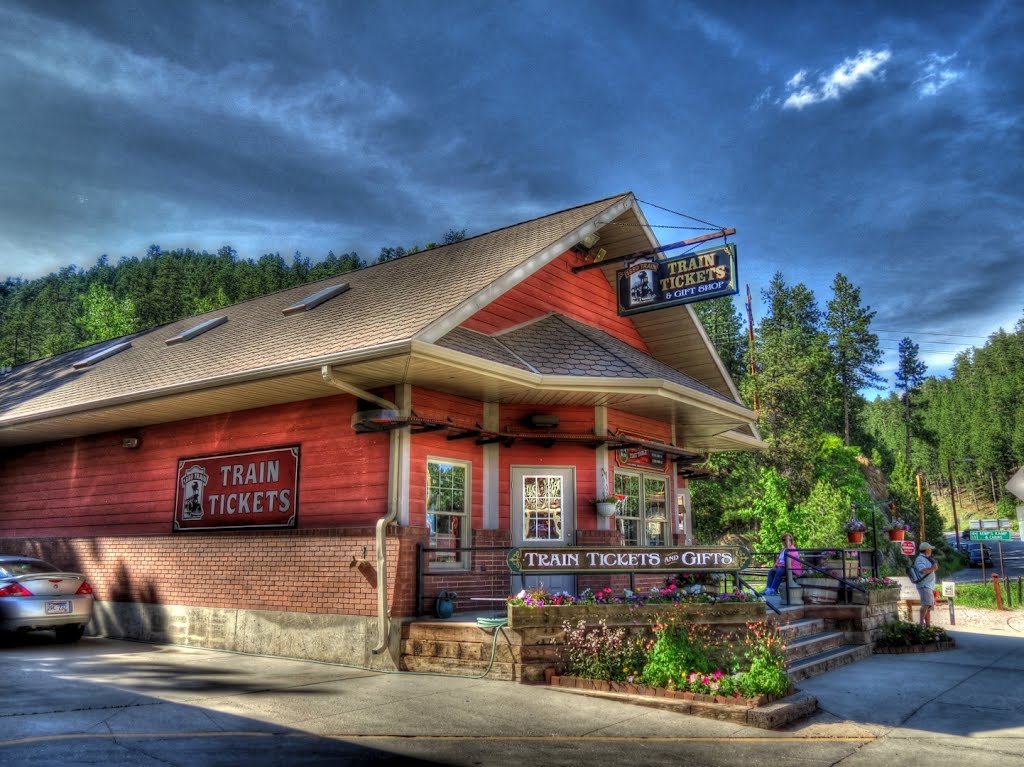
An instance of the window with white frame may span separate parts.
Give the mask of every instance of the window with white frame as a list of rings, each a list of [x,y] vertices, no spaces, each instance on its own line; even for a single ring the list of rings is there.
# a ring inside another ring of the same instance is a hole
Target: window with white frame
[[[431,548],[443,550],[429,554],[429,561],[432,566],[458,568],[466,566],[468,562],[468,552],[450,550],[469,546],[470,518],[469,508],[470,488],[470,464],[462,462],[440,459],[427,459],[426,522],[430,531],[429,543]]]
[[[614,477],[615,494],[625,497],[620,501],[616,516],[618,527],[623,537],[623,546],[668,546],[667,525],[668,516],[667,493],[668,487],[667,478],[662,475],[616,471]]]

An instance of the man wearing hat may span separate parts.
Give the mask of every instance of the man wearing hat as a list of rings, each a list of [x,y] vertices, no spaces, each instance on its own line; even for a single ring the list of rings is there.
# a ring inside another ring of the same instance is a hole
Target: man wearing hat
[[[919,553],[914,562],[915,569],[924,576],[916,585],[919,595],[920,604],[919,615],[919,624],[927,626],[931,626],[931,614],[934,603],[934,591],[936,583],[936,572],[939,566],[932,558],[934,548],[929,542],[922,542],[919,547]]]

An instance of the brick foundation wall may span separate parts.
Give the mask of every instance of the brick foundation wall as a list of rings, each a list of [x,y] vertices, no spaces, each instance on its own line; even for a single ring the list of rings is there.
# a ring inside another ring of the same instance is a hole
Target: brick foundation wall
[[[377,576],[375,531],[371,526],[361,528],[152,536],[116,536],[96,538],[4,538],[5,551],[39,557],[66,569],[85,573],[101,601],[359,616],[377,615]],[[391,614],[394,618],[413,615],[415,611],[415,543],[426,541],[426,529],[392,527],[388,529],[387,560]]]

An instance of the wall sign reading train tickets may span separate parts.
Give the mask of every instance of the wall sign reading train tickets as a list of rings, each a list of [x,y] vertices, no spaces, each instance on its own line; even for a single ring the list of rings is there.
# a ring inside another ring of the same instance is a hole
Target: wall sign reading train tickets
[[[604,573],[627,572],[722,571],[736,571],[742,569],[749,560],[749,555],[737,547],[711,547],[689,548],[661,547],[579,547],[524,548],[511,549],[507,561],[513,574],[574,573],[599,572]]]
[[[288,528],[296,526],[298,509],[299,446],[291,446],[237,453],[181,459],[178,464],[174,525],[174,531],[190,531],[253,528]]]
[[[735,244],[727,244],[722,246],[665,260],[642,259],[617,272],[618,315],[623,316],[738,293]]]

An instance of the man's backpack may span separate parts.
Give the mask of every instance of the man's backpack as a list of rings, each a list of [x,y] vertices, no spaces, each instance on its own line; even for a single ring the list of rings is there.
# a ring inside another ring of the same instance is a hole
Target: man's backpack
[[[906,573],[912,584],[916,584],[922,581],[925,576],[921,574],[913,564],[906,567]]]

